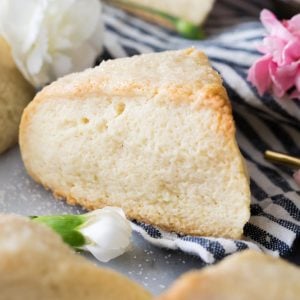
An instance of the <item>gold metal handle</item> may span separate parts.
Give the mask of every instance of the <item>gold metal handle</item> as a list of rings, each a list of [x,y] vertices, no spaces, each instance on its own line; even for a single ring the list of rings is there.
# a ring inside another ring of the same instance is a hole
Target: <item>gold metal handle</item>
[[[267,150],[266,152],[265,150],[265,155],[264,155],[267,160],[277,163],[279,163],[291,166],[296,168],[300,168],[300,158],[288,155],[283,153]]]

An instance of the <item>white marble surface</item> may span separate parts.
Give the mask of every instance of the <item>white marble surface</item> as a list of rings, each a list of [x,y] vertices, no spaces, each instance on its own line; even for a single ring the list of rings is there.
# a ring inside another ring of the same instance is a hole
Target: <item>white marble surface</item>
[[[201,262],[198,258],[192,256],[186,255],[181,252],[157,248],[144,241],[142,237],[134,233],[133,240],[133,246],[131,250],[118,258],[103,265],[114,269],[122,273],[143,285],[154,294],[159,294],[171,284],[180,274],[191,269],[200,268],[203,266]],[[73,207],[66,204],[62,201],[58,201],[53,198],[52,194],[31,180],[31,179],[26,173],[20,155],[18,146],[0,155],[0,212],[8,213],[11,212],[26,215],[43,215],[50,214],[79,213],[83,211],[78,207]],[[85,255],[90,259],[96,262],[91,256]]]

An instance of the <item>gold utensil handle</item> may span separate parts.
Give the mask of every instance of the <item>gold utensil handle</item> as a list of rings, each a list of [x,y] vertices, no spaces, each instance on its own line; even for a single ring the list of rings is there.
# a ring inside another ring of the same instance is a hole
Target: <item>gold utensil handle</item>
[[[283,153],[268,150],[266,151],[265,152],[265,157],[266,159],[276,163],[279,163],[291,166],[296,168],[300,168],[300,158],[288,155]]]

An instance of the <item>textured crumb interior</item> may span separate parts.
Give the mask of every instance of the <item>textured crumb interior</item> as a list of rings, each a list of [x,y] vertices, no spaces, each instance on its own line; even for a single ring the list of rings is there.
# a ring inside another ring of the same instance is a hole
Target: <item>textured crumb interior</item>
[[[161,102],[159,98],[148,99],[144,97],[123,101],[121,97],[112,98],[104,97],[98,98],[64,100],[64,99],[48,100],[37,106],[26,131],[30,135],[23,144],[23,158],[29,170],[47,186],[59,194],[98,206],[109,204],[123,207],[129,217],[147,221],[163,227],[170,228],[196,234],[237,237],[241,235],[243,226],[249,216],[249,190],[240,155],[233,138],[229,138],[218,130],[219,114],[211,108],[203,108],[199,112],[190,105],[171,106]]]

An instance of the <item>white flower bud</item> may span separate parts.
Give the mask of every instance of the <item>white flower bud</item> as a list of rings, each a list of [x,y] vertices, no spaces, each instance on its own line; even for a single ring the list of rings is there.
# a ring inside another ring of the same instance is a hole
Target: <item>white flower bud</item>
[[[78,229],[85,238],[86,242],[82,249],[91,252],[99,261],[106,262],[124,253],[129,248],[132,231],[130,223],[126,218],[122,209],[114,207],[105,207],[105,208],[94,211],[85,215],[87,219]]]

